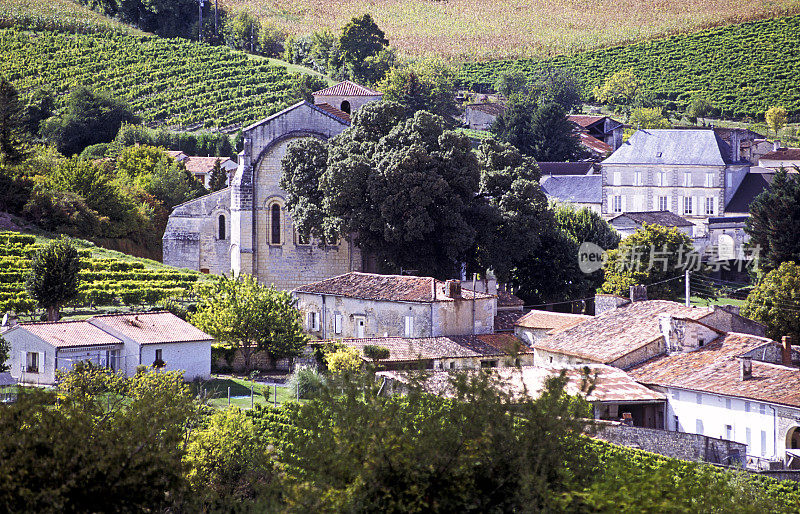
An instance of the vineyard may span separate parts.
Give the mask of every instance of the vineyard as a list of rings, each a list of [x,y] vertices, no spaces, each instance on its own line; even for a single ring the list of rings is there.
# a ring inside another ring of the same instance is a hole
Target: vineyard
[[[740,24],[657,40],[541,60],[511,60],[465,64],[458,77],[461,88],[484,91],[491,89],[499,73],[507,69],[519,69],[528,74],[534,73],[543,66],[565,67],[574,71],[587,94],[607,76],[622,69],[633,68],[646,92],[652,93],[669,108],[683,110],[692,95],[696,94],[710,101],[727,118],[763,118],[763,113],[772,105],[782,105],[792,114],[800,114],[800,87],[795,72],[800,68],[800,15],[784,18]]]
[[[138,30],[104,16],[71,0],[0,0],[0,27],[7,27],[14,26],[20,29],[33,30],[55,30],[79,33],[100,33],[104,32],[142,34]]]
[[[143,262],[131,261],[109,258],[94,258],[90,249],[79,248],[82,265],[80,273],[81,281],[78,298],[69,306],[95,308],[103,306],[125,305],[131,307],[152,306],[167,298],[184,298],[191,295],[194,284],[202,277],[199,273],[175,269],[148,269]],[[36,302],[30,298],[24,286],[31,258],[39,248],[35,236],[13,232],[0,232],[0,314],[9,311],[33,316],[37,308]]]
[[[187,40],[117,34],[85,35],[52,31],[24,32],[12,28],[0,30],[0,74],[11,80],[24,96],[41,87],[49,87],[62,101],[71,89],[83,85],[104,91],[115,97],[127,100],[135,112],[151,125],[224,127],[257,121],[286,107],[291,86],[291,76],[283,68],[226,47],[216,47]]]

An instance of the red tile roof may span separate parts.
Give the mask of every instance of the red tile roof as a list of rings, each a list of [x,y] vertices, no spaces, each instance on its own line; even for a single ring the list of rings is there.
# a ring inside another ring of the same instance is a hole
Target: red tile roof
[[[150,313],[134,313],[103,315],[90,318],[88,322],[101,329],[119,333],[141,344],[159,344],[181,342],[188,342],[213,340],[213,337],[207,334],[169,312],[152,312]]]
[[[597,153],[604,154],[609,153],[613,151],[612,147],[606,143],[594,137],[584,133],[580,133],[579,136],[581,145]]]
[[[216,161],[219,160],[221,165],[230,160],[229,158],[219,157],[205,157],[191,156],[183,161],[187,170],[193,174],[208,174],[213,171]]]
[[[63,321],[61,322],[22,323],[15,326],[58,348],[110,345],[121,344],[121,340],[85,321]]]
[[[176,160],[181,161],[187,158],[188,156],[181,151],[167,150],[164,152],[169,156]]]
[[[563,372],[568,381],[564,388],[567,394],[584,396],[588,402],[623,402],[627,401],[654,402],[664,401],[666,397],[661,393],[652,390],[640,384],[621,370],[606,365],[590,365],[561,368],[550,368],[534,366],[525,366],[521,368],[504,367],[492,369],[492,374],[499,379],[500,387],[516,398],[537,397],[544,391],[548,379],[558,376]],[[436,394],[452,395],[451,373],[447,371],[385,371],[377,373],[378,376],[394,379],[407,384],[414,377],[421,378],[424,389]],[[587,370],[590,377],[595,377],[594,389],[587,395],[583,388],[584,380],[587,376]]]
[[[453,299],[445,295],[445,283],[430,277],[424,277],[374,274],[353,272],[302,286],[293,291],[297,293],[323,294],[380,301],[397,301],[430,303],[436,301],[453,301]],[[462,287],[462,299],[475,299],[492,298],[493,295],[471,291]]]
[[[761,160],[800,160],[800,148],[785,148],[767,153],[760,157]]]
[[[569,115],[568,119],[573,122],[584,128],[586,128],[596,123],[604,120],[607,116],[589,115]]]
[[[351,118],[349,114],[336,108],[329,104],[324,102],[322,103],[315,104],[315,107],[321,109],[331,115],[335,116],[348,123],[351,123]]]
[[[479,111],[496,117],[502,115],[505,110],[505,105],[499,102],[490,102],[488,103],[480,103],[470,104],[465,107],[468,109]]]
[[[752,359],[752,378],[741,381],[740,374],[741,363],[739,357],[765,345],[780,345],[768,339],[746,334],[729,333],[702,347],[693,351],[660,356],[632,368],[627,372],[637,381],[644,384],[700,391],[800,407],[800,369],[762,362]],[[755,352],[756,356],[761,352]]]
[[[335,85],[312,93],[312,96],[382,96],[383,93],[365,87],[350,81],[345,80]]]
[[[531,310],[517,321],[516,325],[525,328],[553,330],[556,331],[564,330],[594,317],[586,315],[554,312],[550,311],[536,310]]]
[[[538,341],[534,346],[537,349],[588,359],[601,363],[608,364],[661,338],[658,316],[664,314],[697,321],[712,313],[713,309],[709,307],[686,307],[680,303],[660,300],[647,300],[634,302],[590,318],[572,327],[563,330]]]

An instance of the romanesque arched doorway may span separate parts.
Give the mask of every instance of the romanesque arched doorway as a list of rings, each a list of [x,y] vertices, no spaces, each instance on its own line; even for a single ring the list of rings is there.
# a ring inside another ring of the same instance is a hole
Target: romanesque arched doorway
[[[791,469],[800,469],[800,426],[794,426],[788,430],[786,437],[786,462]]]

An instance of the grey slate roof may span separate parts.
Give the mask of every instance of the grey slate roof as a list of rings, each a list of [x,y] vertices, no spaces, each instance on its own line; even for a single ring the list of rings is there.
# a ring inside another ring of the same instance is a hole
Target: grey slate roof
[[[587,175],[592,173],[594,162],[539,162],[537,163],[542,175]]]
[[[774,178],[775,173],[755,173],[751,171],[744,178],[725,208],[726,213],[749,213],[751,203],[760,193],[769,188]]]
[[[681,165],[706,165],[721,166],[731,163],[731,148],[713,130],[695,129],[649,129],[637,131],[610,156],[604,160],[602,164],[658,164]]]
[[[594,203],[598,204],[602,203],[602,175],[556,175],[542,177],[540,184],[545,194],[564,202],[577,203]]]
[[[623,217],[629,218],[640,225],[644,223],[658,225],[666,227],[671,227],[692,226],[693,224],[684,218],[669,211],[650,211],[646,212],[629,212],[621,214],[613,218],[608,222],[612,224],[616,220]]]

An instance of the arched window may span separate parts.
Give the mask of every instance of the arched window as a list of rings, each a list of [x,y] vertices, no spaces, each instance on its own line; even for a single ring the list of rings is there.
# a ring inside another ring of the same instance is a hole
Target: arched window
[[[348,114],[351,114],[351,107],[349,101],[344,100],[341,104],[341,111],[342,111]]]
[[[226,239],[226,220],[224,215],[219,215],[218,220],[218,240],[222,240]]]
[[[281,244],[281,207],[277,204],[273,204],[270,209],[271,215],[271,232],[270,243],[276,245]]]

